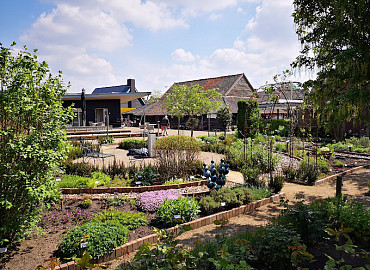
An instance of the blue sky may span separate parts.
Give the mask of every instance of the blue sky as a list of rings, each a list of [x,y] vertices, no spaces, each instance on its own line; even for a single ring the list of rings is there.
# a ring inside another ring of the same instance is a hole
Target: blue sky
[[[294,28],[292,16],[293,8],[291,0],[155,0],[148,1],[132,0],[0,0],[0,42],[8,48],[14,40],[19,48],[25,45],[30,49],[37,48],[39,58],[48,62],[52,72],[63,71],[63,81],[72,83],[69,92],[79,92],[84,87],[89,94],[96,87],[124,84],[128,78],[135,78],[138,91],[164,91],[175,82],[241,73],[245,73],[254,87],[258,88],[267,81],[271,82],[274,75],[285,70],[298,54],[300,47]],[[304,74],[290,79],[302,81],[308,77]]]

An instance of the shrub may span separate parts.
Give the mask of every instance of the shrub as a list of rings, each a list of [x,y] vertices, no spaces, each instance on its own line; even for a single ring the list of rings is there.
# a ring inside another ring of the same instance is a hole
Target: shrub
[[[263,187],[250,187],[248,188],[252,196],[253,200],[253,201],[258,200],[272,196],[271,195],[271,190],[268,189]]]
[[[344,167],[344,163],[342,161],[338,160],[334,160],[333,162],[333,166],[335,167],[342,168]]]
[[[194,171],[194,167],[198,165],[195,163],[200,152],[200,146],[198,142],[195,138],[179,135],[181,136],[171,136],[160,139],[155,142],[154,148],[158,157],[157,158],[156,165],[158,169],[159,174],[166,180],[173,178],[179,177],[183,178],[190,174]]]
[[[298,174],[297,168],[296,170],[293,166],[287,166],[282,168],[282,171],[287,181],[289,180],[291,181],[295,180]]]
[[[83,176],[90,177],[92,172],[94,171],[98,171],[99,169],[94,166],[90,164],[84,163],[78,163],[66,162],[64,166],[64,169],[66,174]]]
[[[299,167],[297,172],[299,179],[310,184],[311,184],[315,183],[318,178],[320,174],[320,170],[318,166],[317,168],[313,160],[311,158],[309,163],[308,159],[304,159],[306,160],[302,160],[299,164]]]
[[[82,157],[82,151],[80,147],[76,147],[72,146],[69,150],[68,153],[67,160],[74,160]]]
[[[206,196],[202,198],[199,203],[201,212],[208,215],[211,214],[218,212],[221,208],[221,202],[216,202],[213,196]]]
[[[268,186],[272,191],[274,193],[279,193],[283,187],[285,181],[285,177],[281,175],[274,175],[270,180]]]
[[[119,162],[117,162],[115,158],[114,158],[113,162],[108,164],[108,166],[106,167],[104,166],[101,171],[102,172],[108,175],[112,178],[116,178],[114,177],[117,176],[121,178],[126,178],[128,172],[130,168],[126,167],[125,163],[123,161]]]
[[[101,172],[92,172],[91,177],[93,179],[96,186],[105,186],[110,183],[111,179],[110,176],[107,175]]]
[[[96,185],[94,179],[88,177],[84,177],[76,175],[63,175],[63,178],[62,176],[61,181],[57,182],[58,187],[61,188],[91,188],[96,187]]]
[[[90,199],[85,199],[85,201],[84,199],[80,205],[81,208],[85,209],[89,208],[92,204],[92,200]]]
[[[101,144],[112,144],[114,142],[114,138],[111,136],[106,136],[104,137],[99,137],[99,139],[98,139]]]
[[[274,269],[291,269],[291,253],[294,251],[290,248],[302,245],[301,244],[299,235],[294,231],[279,225],[276,226],[272,225],[267,226],[258,228],[255,234],[250,241],[254,252],[254,256],[258,257],[257,264],[273,266]],[[266,267],[260,267],[263,269]]]
[[[286,144],[278,143],[276,144],[275,145],[275,150],[279,152],[286,152]]]
[[[156,212],[156,217],[159,222],[165,226],[171,226],[196,219],[199,212],[199,203],[193,198],[188,198],[180,197],[174,200],[165,200],[158,208]],[[176,219],[175,215],[179,215],[181,217]]]
[[[169,200],[173,200],[178,198],[182,196],[179,190],[170,189],[170,190],[151,191],[140,193],[137,198],[137,205],[141,210],[149,212],[155,212],[159,206],[159,205],[163,203],[165,199]]]
[[[154,168],[149,166],[147,167],[145,167],[144,170],[136,173],[134,179],[136,181],[140,181],[142,185],[147,186],[152,185],[157,179],[157,174]]]
[[[104,186],[111,187],[129,187],[131,184],[131,180],[128,178],[121,178],[117,175],[116,175],[112,181]]]
[[[106,222],[88,222],[79,227],[75,227],[67,233],[67,234],[62,240],[58,247],[57,254],[63,258],[67,258],[75,255],[79,256],[81,252],[79,244],[82,240],[87,243],[86,251],[95,259],[96,259],[106,254],[111,252],[113,248],[123,245],[127,240],[129,230],[117,221],[108,221]]]
[[[246,187],[235,187],[237,188],[233,188],[232,190],[235,194],[238,200],[239,201],[243,204],[247,204],[253,201],[253,198],[250,189]]]
[[[263,182],[259,180],[259,174],[260,172],[258,168],[244,168],[242,171],[243,176],[244,180],[244,183],[249,186],[261,187],[265,185],[264,184]]]
[[[147,142],[147,141],[136,139],[125,139],[120,142],[119,147],[121,149],[129,150],[130,149],[135,149],[146,148],[148,147]]]
[[[117,221],[121,224],[126,227],[130,230],[132,230],[138,227],[147,225],[148,223],[147,217],[142,213],[136,213],[128,211],[126,212],[121,211],[117,210],[112,207],[108,210],[105,210],[94,216],[94,221],[106,222],[111,220],[116,221]]]
[[[228,188],[222,188],[218,190],[214,190],[211,192],[211,196],[213,196],[216,202],[225,203],[227,208],[230,208],[238,206],[242,204],[242,202],[238,200],[238,199],[234,191]]]

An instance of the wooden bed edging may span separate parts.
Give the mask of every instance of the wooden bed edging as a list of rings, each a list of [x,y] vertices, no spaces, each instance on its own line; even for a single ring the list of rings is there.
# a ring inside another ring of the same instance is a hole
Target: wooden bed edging
[[[318,185],[335,182],[337,178],[339,176],[344,176],[348,174],[350,174],[354,172],[362,169],[369,168],[370,166],[370,164],[366,164],[368,165],[359,166],[345,171],[334,175],[329,176],[325,178],[318,180],[314,183],[315,186]]]
[[[128,193],[132,192],[139,193],[149,191],[165,190],[170,189],[175,189],[194,186],[205,185],[207,184],[207,180],[202,180],[200,181],[196,181],[178,184],[166,185],[139,186],[137,187],[115,187],[81,188],[61,188],[63,194],[93,194],[112,193],[110,194],[117,193]]]
[[[261,206],[274,202],[279,202],[281,198],[285,198],[285,193],[280,193],[275,195],[235,208],[208,216],[204,217],[182,224],[183,225],[190,225],[193,229],[197,229],[204,226],[212,224],[216,220],[220,220],[227,219],[251,212],[252,211]],[[111,253],[103,256],[98,260],[95,261],[95,263],[101,263],[112,260],[125,254],[138,250],[140,246],[147,242],[152,244],[156,244],[158,240],[158,234],[152,234],[132,241],[114,249]],[[74,262],[72,261],[56,267],[55,270],[80,270],[80,267],[76,267]],[[168,232],[172,232],[176,235],[180,234],[180,230],[179,226],[177,226],[166,229]]]

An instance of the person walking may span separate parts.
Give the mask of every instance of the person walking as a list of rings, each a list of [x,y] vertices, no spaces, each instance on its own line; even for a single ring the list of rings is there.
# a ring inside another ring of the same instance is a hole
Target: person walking
[[[161,124],[162,136],[167,136],[165,135],[169,136],[168,135],[167,129],[169,128],[169,120],[166,114],[162,120]]]

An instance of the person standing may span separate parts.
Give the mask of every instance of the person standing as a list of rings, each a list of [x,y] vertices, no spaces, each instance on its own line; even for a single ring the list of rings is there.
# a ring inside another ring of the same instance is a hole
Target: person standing
[[[162,136],[167,136],[165,135],[169,136],[168,135],[167,129],[169,128],[169,120],[166,114],[162,120],[161,124]]]

